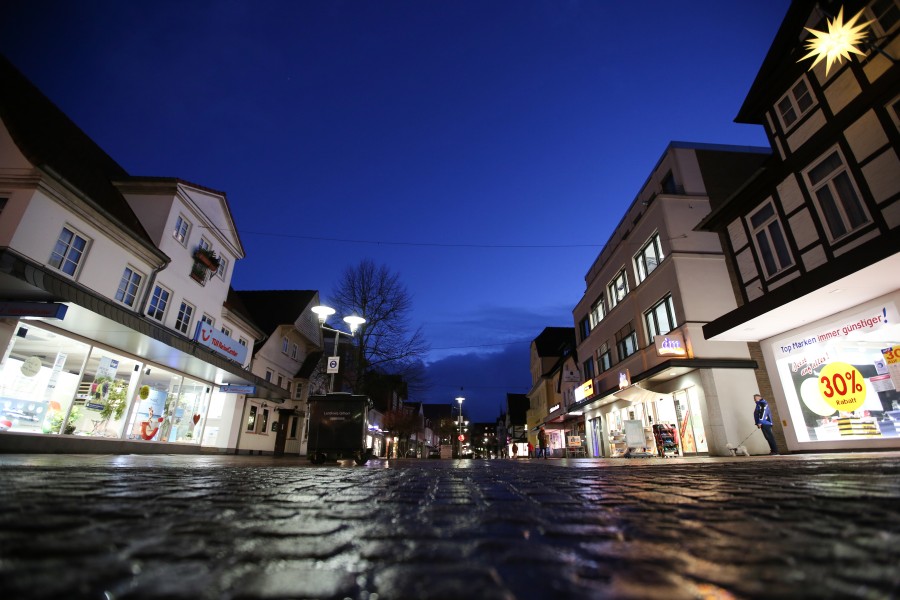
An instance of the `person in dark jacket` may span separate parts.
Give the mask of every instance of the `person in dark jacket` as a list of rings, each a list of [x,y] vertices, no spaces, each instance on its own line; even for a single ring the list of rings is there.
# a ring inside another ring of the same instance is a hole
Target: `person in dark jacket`
[[[770,448],[770,455],[779,455],[772,429],[773,427],[772,415],[767,401],[758,393],[753,396],[755,403],[754,417],[756,425],[762,432]]]

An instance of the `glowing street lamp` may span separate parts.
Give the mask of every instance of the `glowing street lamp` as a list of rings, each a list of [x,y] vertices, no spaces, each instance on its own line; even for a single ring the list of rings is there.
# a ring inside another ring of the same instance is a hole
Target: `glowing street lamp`
[[[863,15],[863,11],[861,11],[844,24],[843,18],[843,7],[841,7],[837,16],[828,22],[828,31],[824,32],[806,28],[814,37],[807,41],[806,49],[810,51],[797,62],[816,56],[809,70],[813,69],[821,60],[826,59],[826,77],[833,63],[841,64],[844,59],[849,60],[851,52],[860,55],[866,55],[856,47],[862,42],[866,35],[864,30],[872,21],[866,21],[858,25],[855,24]]]
[[[339,365],[338,348],[338,344],[340,335],[352,337],[356,332],[360,326],[366,322],[364,318],[354,315],[347,316],[343,318],[344,322],[349,326],[350,330],[349,334],[326,325],[327,319],[336,312],[333,308],[324,305],[316,306],[311,309],[318,317],[320,328],[333,332],[335,336],[333,356],[329,358],[329,370],[331,374],[329,393],[333,392],[335,376]],[[334,367],[331,366],[332,360]]]

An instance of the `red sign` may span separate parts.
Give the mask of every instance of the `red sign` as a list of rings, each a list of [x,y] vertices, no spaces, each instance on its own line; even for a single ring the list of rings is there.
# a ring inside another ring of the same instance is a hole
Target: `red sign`
[[[464,435],[460,434],[458,437],[459,442],[464,440]]]

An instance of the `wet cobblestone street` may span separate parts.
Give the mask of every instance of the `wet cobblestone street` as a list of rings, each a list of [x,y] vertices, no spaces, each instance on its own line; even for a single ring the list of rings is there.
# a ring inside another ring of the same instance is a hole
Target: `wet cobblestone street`
[[[580,598],[891,598],[900,596],[900,454],[883,453],[722,459],[631,460],[373,461],[364,467],[312,466],[303,459],[201,456],[0,456],[0,574],[4,598],[324,598],[373,600],[435,598],[537,599]]]

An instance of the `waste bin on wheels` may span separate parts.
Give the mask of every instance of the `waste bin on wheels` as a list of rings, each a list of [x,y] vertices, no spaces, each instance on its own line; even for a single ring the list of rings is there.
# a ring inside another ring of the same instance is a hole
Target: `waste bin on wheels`
[[[372,455],[372,448],[367,446],[366,442],[368,433],[368,413],[373,404],[366,395],[355,395],[347,393],[329,393],[328,395],[309,396],[309,426],[308,455],[312,463],[317,464],[344,459],[352,459],[359,465],[365,464]]]

